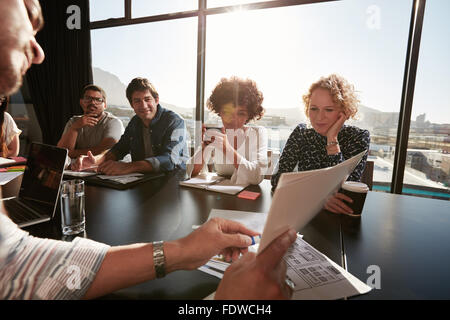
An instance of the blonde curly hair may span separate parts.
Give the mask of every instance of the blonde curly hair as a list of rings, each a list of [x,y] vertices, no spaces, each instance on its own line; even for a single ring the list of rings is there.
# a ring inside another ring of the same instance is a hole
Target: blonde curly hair
[[[356,119],[356,115],[358,111],[358,105],[360,101],[357,96],[356,92],[353,85],[349,83],[346,79],[339,75],[335,74],[332,74],[327,77],[322,77],[316,82],[311,85],[307,94],[303,95],[303,100],[305,107],[305,113],[308,118],[311,96],[314,90],[320,88],[329,90],[333,101],[337,104],[335,105],[341,106],[344,112],[349,118]]]

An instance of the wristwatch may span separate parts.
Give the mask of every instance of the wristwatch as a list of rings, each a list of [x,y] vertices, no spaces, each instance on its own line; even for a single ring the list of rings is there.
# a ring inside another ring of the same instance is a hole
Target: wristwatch
[[[157,278],[161,278],[165,276],[166,275],[165,268],[165,257],[163,247],[163,241],[157,241],[152,243],[153,245],[153,257],[155,272]]]

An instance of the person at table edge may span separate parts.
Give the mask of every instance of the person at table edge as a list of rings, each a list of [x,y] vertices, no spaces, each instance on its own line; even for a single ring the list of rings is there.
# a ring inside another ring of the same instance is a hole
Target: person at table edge
[[[308,93],[303,96],[303,100],[305,108],[305,113],[310,122],[311,126],[304,124],[299,124],[290,135],[271,179],[272,187],[274,191],[282,173],[291,172],[298,166],[298,171],[305,171],[319,169],[334,166],[364,151],[367,152],[348,178],[349,181],[359,181],[364,170],[368,154],[370,141],[370,135],[368,130],[361,129],[354,126],[344,125],[345,121],[356,116],[359,102],[354,86],[343,77],[332,73],[327,77],[322,77],[310,86]],[[352,209],[345,203],[354,201],[351,198],[338,192],[328,198],[324,208],[334,213],[353,214]]]
[[[216,299],[279,299],[291,297],[293,290],[285,283],[286,265],[282,258],[296,238],[295,230],[290,229],[276,239],[261,253],[257,256],[253,253],[245,253],[252,242],[250,237],[257,234],[237,222],[215,218],[208,221],[201,227],[181,239],[163,242],[133,244],[113,247],[87,239],[78,237],[69,242],[34,237],[19,228],[8,216],[0,201],[0,299],[63,299],[92,298],[104,295],[110,292],[159,277],[179,269],[193,270],[202,265],[215,254],[222,253],[229,259],[236,260],[241,252],[244,256],[227,269],[215,295]],[[34,36],[43,27],[43,19],[40,5],[37,0],[0,0],[0,95],[11,95],[20,88],[23,76],[33,63],[40,64],[44,59],[44,53]],[[75,267],[79,280],[78,285],[70,281]]]
[[[105,110],[107,107],[107,100],[105,91],[97,85],[89,84],[82,88],[79,102],[84,114],[71,117],[65,127],[62,135],[56,146],[68,149],[68,156],[71,158],[76,158],[81,155],[86,155],[89,150],[95,155],[101,154],[110,149],[113,145],[117,143],[124,131],[122,121],[115,116]]]

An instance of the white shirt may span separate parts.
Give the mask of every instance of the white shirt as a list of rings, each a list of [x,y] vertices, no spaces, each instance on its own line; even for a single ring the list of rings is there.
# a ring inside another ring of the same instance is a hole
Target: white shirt
[[[3,137],[5,137],[5,142],[7,146],[11,143],[12,140],[15,135],[20,135],[21,131],[17,126],[15,122],[9,113],[5,112],[4,115],[4,120],[2,128],[3,133]]]
[[[267,154],[267,142],[268,140],[267,131],[264,127],[257,126],[253,126],[240,129],[235,131],[231,130],[227,130],[227,138],[232,146],[235,136],[237,139],[237,153],[242,157],[237,169],[233,166],[234,158],[233,154],[223,154],[222,147],[212,143],[205,148],[203,152],[204,164],[200,173],[204,173],[208,171],[207,164],[214,164],[214,168],[218,175],[231,176],[232,183],[245,185],[252,184],[256,185],[263,181],[266,172],[268,163]],[[191,176],[195,162],[201,159],[201,146],[186,164],[186,170],[189,177]]]
[[[33,237],[21,229],[5,215],[0,211],[0,299],[18,299],[22,300],[35,299],[79,299],[83,297],[93,281],[108,250],[109,246],[88,239],[77,237],[71,242],[67,242]]]

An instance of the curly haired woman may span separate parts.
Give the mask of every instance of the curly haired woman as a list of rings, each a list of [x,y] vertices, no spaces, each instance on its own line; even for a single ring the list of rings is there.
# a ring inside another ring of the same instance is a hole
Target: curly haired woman
[[[265,170],[267,166],[267,130],[263,127],[246,125],[252,120],[259,120],[265,111],[262,106],[263,96],[258,89],[255,82],[249,79],[244,80],[234,76],[228,79],[224,78],[217,84],[207,102],[207,107],[213,112],[220,116],[223,126],[219,130],[212,132],[203,126],[203,132],[211,137],[211,142],[203,140],[202,146],[187,163],[187,175],[194,176],[208,172],[208,164],[214,164],[215,171],[222,176],[231,176],[231,182],[237,184],[259,184],[264,178]]]
[[[339,75],[333,74],[319,80],[311,85],[307,94],[303,96],[306,116],[310,119],[311,128],[305,124],[299,124],[294,130],[290,136],[282,153],[276,170],[271,179],[272,186],[274,190],[282,173],[292,172],[297,165],[299,171],[305,171],[319,169],[334,166],[364,151],[369,149],[370,135],[368,131],[352,126],[343,125],[350,118],[354,118],[358,110],[359,101],[356,95],[354,87]],[[351,210],[343,201],[352,202],[350,198],[340,193],[337,193],[328,200],[324,208],[335,213],[353,214]],[[349,177],[349,181],[359,181],[364,170],[367,158],[367,153]]]

